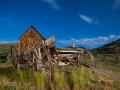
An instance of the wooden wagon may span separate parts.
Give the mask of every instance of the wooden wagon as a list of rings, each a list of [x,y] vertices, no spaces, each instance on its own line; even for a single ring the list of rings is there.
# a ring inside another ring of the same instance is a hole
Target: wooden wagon
[[[57,48],[55,45],[55,40],[54,36],[51,37],[46,40],[43,40],[41,43],[37,44],[30,48],[26,50],[21,51],[17,50],[14,46],[11,46],[11,53],[13,64],[16,68],[22,68],[30,64],[31,66],[32,64],[33,70],[40,70],[40,71],[45,73],[45,75],[49,76],[52,81],[53,81],[54,75],[54,65],[76,65],[83,64],[87,65],[96,66],[93,55],[92,56],[91,52],[84,48],[71,47],[67,48]]]
[[[84,48],[78,47],[74,47],[74,43],[72,43],[72,47],[66,48],[57,48],[55,45],[55,40],[54,36],[50,37],[51,38],[46,39],[32,26],[22,35],[21,35],[19,39],[20,39],[19,48],[15,48],[15,46],[11,46],[11,52],[12,60],[14,67],[18,68],[22,68],[29,65],[32,65],[34,71],[35,70],[41,70],[39,71],[44,72],[45,75],[50,77],[50,78],[53,82],[54,74],[54,65],[77,65],[82,64],[96,66],[93,55],[92,56],[91,52]]]

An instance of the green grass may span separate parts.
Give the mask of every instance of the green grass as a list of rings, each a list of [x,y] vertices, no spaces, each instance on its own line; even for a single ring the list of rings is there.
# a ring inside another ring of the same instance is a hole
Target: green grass
[[[54,81],[53,83],[48,80],[41,72],[37,71],[33,72],[33,71],[31,68],[27,67],[21,70],[19,70],[15,69],[12,65],[8,64],[0,64],[0,90],[120,90],[120,82],[114,81],[108,78],[96,73],[94,73],[91,71],[87,70],[82,67],[64,66],[56,66],[54,67],[55,71],[55,76]],[[95,58],[97,63],[97,68],[102,69],[112,74],[114,74],[118,76],[120,76],[120,64],[116,63],[116,60],[114,56],[113,57],[109,56],[106,56],[106,60],[104,62],[102,54],[101,56],[99,53]]]
[[[18,48],[18,43],[6,43],[4,44],[0,44],[0,54],[4,54],[6,51],[6,53],[10,52],[10,48],[12,44],[13,45],[17,48]]]
[[[16,47],[17,49],[18,47],[18,43],[6,43],[4,44],[0,44],[0,64],[3,63],[5,63],[7,60],[7,55],[11,54],[10,53],[10,48],[12,45]]]
[[[119,69],[120,65],[120,57],[119,55],[119,60],[117,63],[116,56],[115,55],[109,56],[105,56],[105,58],[107,59],[103,60],[103,55],[99,54],[96,56],[95,57],[95,58],[97,62],[97,68],[104,70],[111,73],[112,74],[116,74],[114,75],[120,76],[120,67]]]
[[[101,76],[101,75],[93,73],[92,71],[89,71],[85,69],[82,67],[73,68],[72,66],[59,66],[61,67],[56,66],[55,69],[55,78],[53,83],[46,79],[44,76],[41,72],[33,72],[32,69],[28,68],[21,70],[14,69],[12,65],[7,64],[3,64],[1,65],[0,66],[0,90],[119,90],[120,88],[120,83],[114,81],[107,78]]]

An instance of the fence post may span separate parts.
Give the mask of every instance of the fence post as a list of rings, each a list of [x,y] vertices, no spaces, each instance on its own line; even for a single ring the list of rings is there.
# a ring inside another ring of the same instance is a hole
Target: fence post
[[[116,58],[118,64],[118,51],[116,46],[115,48]]]
[[[105,61],[106,60],[105,55],[104,49],[103,51],[103,60]]]

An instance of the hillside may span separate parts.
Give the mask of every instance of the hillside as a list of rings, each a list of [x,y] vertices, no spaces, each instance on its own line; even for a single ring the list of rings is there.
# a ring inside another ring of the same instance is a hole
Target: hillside
[[[102,53],[102,51],[105,51],[107,53],[111,53],[109,54],[114,53],[115,53],[115,50],[116,46],[119,54],[120,52],[120,39],[119,39],[115,41],[114,41],[103,46],[98,48],[92,49],[92,52],[95,53]]]
[[[17,48],[18,48],[18,43],[6,43],[4,44],[0,44],[0,54],[7,52],[10,52],[10,48],[12,44],[13,45]]]
[[[112,42],[101,47],[101,48],[110,47],[108,48],[120,47],[120,39],[117,40]]]

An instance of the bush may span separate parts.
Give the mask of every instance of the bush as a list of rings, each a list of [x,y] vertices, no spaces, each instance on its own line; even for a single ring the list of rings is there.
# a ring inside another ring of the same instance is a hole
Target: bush
[[[11,56],[9,53],[6,58],[6,62],[7,64],[11,64],[12,63]]]

